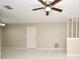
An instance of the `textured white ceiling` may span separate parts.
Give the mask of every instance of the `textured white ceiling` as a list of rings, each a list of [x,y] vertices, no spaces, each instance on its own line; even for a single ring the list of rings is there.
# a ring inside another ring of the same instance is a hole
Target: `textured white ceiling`
[[[9,23],[45,23],[60,22],[65,22],[66,21],[66,17],[69,16],[78,16],[79,14],[79,0],[63,0],[54,6],[61,9],[63,9],[63,12],[61,13],[58,12],[53,10],[51,12],[50,10],[50,15],[49,16],[45,16],[45,10],[32,11],[33,8],[35,8],[43,6],[38,0],[0,0],[0,16],[4,22]],[[8,10],[2,6],[6,6],[4,5],[9,5],[14,9],[12,10]]]

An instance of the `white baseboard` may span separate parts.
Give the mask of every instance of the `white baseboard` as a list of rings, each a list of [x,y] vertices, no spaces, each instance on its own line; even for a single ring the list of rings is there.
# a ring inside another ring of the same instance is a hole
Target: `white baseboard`
[[[35,49],[42,50],[65,50],[67,49],[57,48],[37,48]]]
[[[67,49],[57,48],[22,48],[10,47],[3,47],[0,49],[31,49],[42,50],[62,50],[60,51],[65,50]]]
[[[79,56],[79,54],[67,54],[67,56]]]

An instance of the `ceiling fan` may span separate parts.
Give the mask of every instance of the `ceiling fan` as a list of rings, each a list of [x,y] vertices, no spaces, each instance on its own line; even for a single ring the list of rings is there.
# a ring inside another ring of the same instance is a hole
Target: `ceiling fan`
[[[50,1],[44,0],[37,0],[42,3],[45,7],[43,7],[32,9],[34,11],[44,9],[46,10],[46,16],[48,16],[50,11],[50,10],[54,10],[60,12],[64,11],[58,8],[52,6],[54,6],[54,5],[61,1],[62,0],[53,0],[55,1],[49,0]]]

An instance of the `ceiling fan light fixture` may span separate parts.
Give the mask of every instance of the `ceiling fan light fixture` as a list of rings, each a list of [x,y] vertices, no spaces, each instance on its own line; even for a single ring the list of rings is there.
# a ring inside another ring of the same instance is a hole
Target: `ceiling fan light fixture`
[[[0,26],[2,26],[2,27],[7,25],[1,21],[1,18],[0,20]]]
[[[48,1],[53,2],[55,0],[50,0]]]
[[[46,7],[45,10],[47,11],[51,11],[51,8],[50,7]]]
[[[42,7],[33,9],[33,11],[38,10],[44,9],[46,13],[46,16],[48,16],[50,11],[53,10],[57,11],[58,12],[62,12],[64,10],[57,8],[51,6],[53,6],[62,0],[37,0],[45,6],[46,7]]]
[[[43,0],[45,2],[48,0]]]
[[[1,26],[5,26],[7,24],[2,23]]]
[[[0,22],[0,26],[5,26],[7,24],[1,23]]]
[[[55,0],[43,0],[44,2],[48,1],[53,2]]]

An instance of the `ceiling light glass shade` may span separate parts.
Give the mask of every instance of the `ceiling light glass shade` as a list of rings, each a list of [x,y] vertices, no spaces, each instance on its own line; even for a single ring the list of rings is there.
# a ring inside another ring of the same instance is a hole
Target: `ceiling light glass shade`
[[[0,26],[5,26],[6,24],[1,21],[1,18],[0,20]]]
[[[48,0],[43,0],[45,2]]]
[[[7,24],[1,23],[0,22],[0,26],[5,26]]]
[[[2,23],[4,24],[1,24],[1,26],[5,26],[7,24]]]
[[[55,0],[43,0],[44,2],[48,1],[53,2]]]
[[[47,11],[51,11],[51,8],[50,7],[46,7],[45,10]]]
[[[55,0],[50,0],[48,1],[53,2]]]

